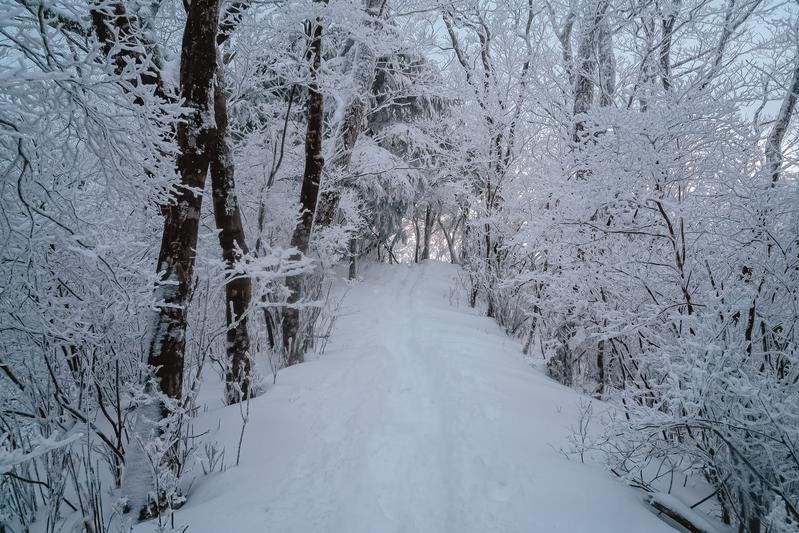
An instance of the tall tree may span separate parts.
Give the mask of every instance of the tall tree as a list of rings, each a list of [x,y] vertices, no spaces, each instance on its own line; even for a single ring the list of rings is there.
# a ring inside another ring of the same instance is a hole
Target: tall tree
[[[157,266],[160,280],[155,293],[158,310],[147,362],[154,370],[154,377],[159,391],[151,390],[151,381],[146,385],[151,397],[141,410],[135,433],[145,440],[155,431],[159,419],[170,414],[171,400],[179,400],[182,396],[188,306],[190,298],[204,187],[217,134],[214,124],[213,83],[217,67],[216,43],[218,20],[218,0],[195,0],[187,7],[187,17],[182,40],[180,72],[180,94],[189,113],[177,126],[179,153],[176,163],[181,182],[173,201],[162,208],[165,220]],[[140,472],[133,474],[136,469],[151,472],[140,446],[134,446],[126,459],[129,472],[125,479],[123,489],[128,496],[130,508],[143,517],[158,513],[162,505],[161,494],[155,495],[159,501],[153,502],[149,495],[154,481]],[[167,464],[157,468],[174,468],[175,457],[168,453]],[[155,393],[159,392],[164,398],[158,400]]]
[[[353,53],[351,77],[352,88],[342,106],[342,118],[335,135],[334,154],[326,171],[327,179],[314,222],[317,226],[324,227],[328,226],[335,220],[340,194],[337,184],[330,182],[339,174],[347,171],[351,163],[353,149],[362,130],[371,88],[374,81],[378,56],[370,43],[359,41]],[[386,0],[366,0],[365,11],[370,25],[377,24],[385,9]]]
[[[224,261],[228,272],[225,284],[225,309],[227,329],[226,344],[228,363],[225,380],[225,398],[228,403],[236,403],[249,396],[251,379],[250,344],[246,313],[250,303],[252,290],[250,276],[233,274],[236,260],[248,252],[234,178],[233,153],[229,131],[223,59],[219,56],[214,91],[215,137],[210,145],[211,153],[210,167],[214,214]]]
[[[323,28],[320,19],[305,22],[305,32],[309,42],[306,56],[310,69],[310,80],[308,86],[307,125],[305,140],[305,166],[300,194],[301,210],[300,220],[293,233],[291,243],[298,251],[292,256],[292,260],[298,260],[308,252],[314,216],[316,210],[319,193],[319,185],[324,165],[322,153],[322,144],[324,109],[323,97],[317,82],[322,58],[322,38]],[[283,343],[286,359],[286,364],[291,365],[304,362],[304,340],[300,336],[300,310],[297,304],[302,300],[303,274],[296,274],[287,277],[286,282],[289,294],[283,315],[282,330]]]
[[[605,21],[609,5],[609,0],[597,0],[588,3],[587,12],[584,18],[582,30],[577,52],[574,86],[573,114],[575,118],[573,133],[574,140],[577,145],[585,142],[584,133],[585,127],[584,116],[590,109],[593,103],[598,57],[597,50],[600,45],[605,53],[602,59],[605,71],[611,64],[611,60],[607,56],[612,45],[611,35]],[[606,98],[609,91],[603,87],[602,95]],[[604,79],[608,79],[609,75],[605,74]]]
[[[782,143],[789,128],[799,95],[799,53],[794,60],[791,81],[785,94],[778,114],[773,127],[766,141],[765,154],[767,167],[772,183],[776,183],[779,179],[783,160]]]
[[[159,306],[159,311],[148,360],[155,370],[161,392],[169,398],[180,398],[182,393],[183,364],[185,348],[186,316],[194,267],[203,190],[217,133],[214,127],[213,82],[217,67],[216,39],[218,20],[218,0],[195,0],[188,7],[186,24],[182,41],[180,73],[180,93],[189,111],[185,121],[180,122],[177,128],[177,138],[180,151],[177,161],[177,169],[180,175],[180,188],[173,203],[164,207],[165,220],[157,266],[161,279],[156,293]]]
[[[180,152],[177,165],[181,180],[181,188],[174,202],[164,207],[165,223],[157,271],[164,274],[161,290],[165,306],[161,307],[158,325],[150,354],[150,364],[156,366],[162,393],[172,398],[179,398],[181,394],[186,322],[186,309],[188,302],[199,228],[199,216],[206,176],[210,167],[214,216],[226,269],[232,270],[238,257],[248,252],[235,186],[233,158],[228,123],[224,65],[217,48],[229,38],[247,5],[235,2],[224,14],[224,24],[220,26],[218,13],[210,20],[211,3],[196,6],[204,10],[199,14],[192,5],[188,11],[181,53],[180,90],[186,105],[191,111],[187,121],[178,124],[177,135]],[[225,299],[228,365],[225,382],[225,395],[228,402],[235,403],[249,394],[249,341],[246,314],[251,295],[250,277],[232,275],[225,283]],[[207,41],[210,30],[216,32],[212,41]]]

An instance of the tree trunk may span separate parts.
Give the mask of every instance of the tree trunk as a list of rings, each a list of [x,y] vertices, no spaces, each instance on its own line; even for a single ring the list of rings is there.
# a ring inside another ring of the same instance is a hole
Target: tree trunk
[[[154,370],[157,385],[164,396],[180,400],[182,393],[187,309],[190,300],[203,190],[210,161],[210,153],[216,135],[211,107],[212,85],[216,68],[216,38],[218,19],[218,0],[194,0],[188,8],[181,49],[180,86],[184,104],[189,110],[185,120],[177,125],[178,156],[177,165],[181,183],[173,203],[163,206],[164,226],[157,266],[161,279],[155,291],[155,299],[159,308],[148,356],[148,363]],[[157,513],[162,503],[150,501],[148,495],[154,484],[147,473],[151,469],[140,446],[131,446],[126,455],[127,471],[144,471],[144,477],[126,475],[122,491],[128,496],[129,506],[143,517]],[[153,398],[143,407],[134,431],[146,440],[156,429],[158,418],[168,416],[167,408]],[[175,457],[168,455],[166,468],[175,468]],[[153,396],[153,392],[148,382],[147,391]]]
[[[424,261],[430,259],[430,244],[433,228],[434,218],[431,205],[428,203],[425,213],[425,221],[423,245],[422,254],[421,259]]]
[[[181,93],[185,101],[184,105],[190,109],[185,121],[178,124],[177,137],[180,152],[176,162],[181,179],[181,186],[174,203],[164,207],[165,221],[157,269],[163,276],[156,293],[161,304],[148,360],[155,369],[161,391],[170,398],[181,398],[183,363],[185,348],[186,314],[193,274],[203,190],[210,161],[210,152],[216,136],[210,106],[213,80],[216,69],[216,49],[215,42],[218,18],[218,0],[195,0],[189,7],[182,45],[180,75]]]
[[[415,208],[412,221],[413,222],[415,239],[414,244],[414,263],[418,263],[420,259],[420,244],[421,234],[417,218],[417,214]]]
[[[340,195],[337,184],[329,182],[350,167],[353,149],[361,131],[370,92],[374,80],[377,58],[373,50],[363,42],[359,42],[354,53],[352,76],[353,87],[350,101],[344,104],[343,117],[335,137],[334,154],[328,167],[327,182],[322,193],[315,219],[315,226],[326,227],[333,223],[337,212]],[[380,17],[385,7],[386,0],[366,0],[366,14],[374,18]]]
[[[608,0],[596,0],[596,5],[586,24],[578,47],[577,68],[575,75],[573,113],[575,120],[573,135],[574,141],[578,145],[584,142],[583,135],[585,124],[580,115],[587,113],[592,106],[594,89],[594,77],[596,69],[597,57],[596,51],[600,32],[609,4]]]
[[[312,228],[314,214],[316,210],[319,191],[319,184],[324,164],[322,153],[323,115],[323,98],[316,81],[322,58],[322,29],[321,22],[306,22],[306,34],[310,41],[308,59],[311,69],[311,78],[308,88],[308,114],[305,144],[305,167],[300,197],[302,212],[300,220],[294,231],[291,243],[298,251],[291,259],[298,260],[308,251]],[[297,337],[300,330],[300,310],[295,306],[302,298],[302,275],[287,276],[286,285],[289,290],[288,305],[284,310],[282,326],[283,342],[287,364],[291,365],[304,362],[304,351],[301,340]]]
[[[216,124],[216,136],[213,143],[210,165],[212,184],[214,216],[219,235],[219,240],[226,268],[231,271],[240,255],[248,252],[240,210],[235,189],[233,157],[229,133],[223,66],[219,57],[214,95],[214,109]],[[225,283],[225,301],[227,332],[226,347],[228,359],[228,367],[225,380],[225,398],[228,404],[236,403],[249,397],[251,364],[249,354],[250,341],[247,328],[247,318],[245,314],[249,306],[251,297],[251,279],[246,276],[236,276]]]
[[[152,86],[155,95],[165,102],[173,101],[165,91],[161,73],[161,60],[158,46],[150,39],[151,34],[141,30],[142,23],[135,11],[132,15],[127,11],[124,2],[109,3],[93,2],[89,12],[94,32],[97,37],[102,51],[113,63],[115,73],[121,76],[126,72],[134,72],[138,69],[128,69],[127,64],[132,63],[139,66],[148,65],[138,76],[125,77],[125,81],[134,86],[141,85]],[[135,102],[141,106],[145,103],[137,96]]]
[[[605,392],[605,382],[606,378],[605,373],[605,340],[599,340],[597,348],[597,367],[598,373],[597,382],[596,397],[601,400]]]
[[[702,523],[697,523],[695,515],[688,509],[689,513],[683,512],[683,509],[676,509],[668,505],[670,501],[660,497],[656,494],[649,497],[649,504],[659,512],[667,516],[683,528],[690,533],[710,533]]]
[[[393,238],[392,237],[391,243],[387,248],[387,252],[389,256],[389,264],[399,263],[393,253],[393,250],[400,239],[402,235],[402,232],[397,232]]]
[[[606,17],[601,21],[597,44],[598,67],[600,94],[600,107],[608,107],[612,105],[616,89],[616,62],[613,44],[613,37]]]
[[[357,239],[353,237],[349,242],[349,264],[348,279],[353,281],[356,277],[357,271]]]
[[[669,91],[672,84],[671,51],[676,18],[680,7],[681,0],[675,0],[672,4],[671,9],[661,21],[661,43],[659,49],[659,61],[662,86],[664,90]]]
[[[451,264],[457,264],[459,263],[457,255],[455,251],[453,239],[454,239],[454,233],[457,228],[457,224],[453,224],[453,234],[451,237],[448,231],[443,224],[440,215],[437,219],[438,224],[445,238],[450,256]]]
[[[765,153],[766,157],[767,167],[772,183],[776,183],[779,179],[783,160],[782,147],[782,143],[788,129],[799,95],[799,56],[795,63],[789,92],[784,97],[780,110],[766,144]]]
[[[332,177],[335,173],[346,171],[350,164],[353,149],[360,131],[363,120],[365,106],[364,97],[358,95],[346,109],[336,144],[336,155],[330,163],[328,175]],[[336,184],[330,183],[329,178],[326,187],[321,196],[320,204],[316,216],[316,226],[326,227],[333,223],[339,203],[340,193]]]

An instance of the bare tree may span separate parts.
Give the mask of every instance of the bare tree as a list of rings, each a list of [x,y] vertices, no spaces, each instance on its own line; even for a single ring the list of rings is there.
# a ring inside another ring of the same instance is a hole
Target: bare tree
[[[799,94],[799,55],[794,61],[794,66],[792,74],[792,79],[784,97],[773,127],[767,139],[765,150],[765,154],[768,171],[773,184],[779,180],[783,159],[782,144],[789,127],[796,105]]]
[[[577,53],[577,63],[575,75],[574,88],[573,114],[575,118],[573,134],[574,142],[579,145],[585,141],[584,137],[585,123],[581,116],[589,111],[593,103],[597,65],[597,48],[601,44],[603,49],[608,51],[612,45],[611,36],[605,20],[607,15],[609,4],[609,0],[597,0],[589,4],[588,11],[584,21]],[[611,60],[603,57],[602,63],[605,70],[611,65]],[[606,88],[602,94],[606,97],[608,92]],[[604,78],[610,78],[607,73]]]
[[[672,83],[672,75],[671,52],[677,18],[681,5],[681,0],[674,0],[667,3],[666,7],[661,19],[661,39],[658,53],[661,81],[664,90],[670,90]]]
[[[215,136],[210,146],[211,152],[210,168],[214,214],[219,234],[219,240],[225,265],[229,272],[233,270],[237,259],[248,252],[235,186],[232,148],[229,134],[223,65],[220,57],[218,62],[214,95]],[[227,329],[227,343],[228,367],[225,379],[225,398],[228,403],[236,403],[249,397],[251,385],[250,380],[251,365],[249,352],[250,344],[246,314],[252,294],[251,280],[248,276],[229,273],[225,286],[225,306]]]
[[[210,104],[213,100],[213,81],[216,71],[216,37],[218,18],[217,0],[197,0],[189,6],[182,44],[180,75],[180,92],[189,111],[185,121],[178,124],[177,136],[180,153],[176,164],[180,177],[180,187],[174,202],[164,207],[165,221],[157,267],[162,279],[156,292],[159,310],[148,361],[155,371],[161,391],[169,398],[180,398],[182,391],[182,376],[185,345],[186,317],[197,242],[202,195],[216,133]]]
[[[343,104],[342,118],[335,136],[334,154],[326,171],[328,178],[320,200],[314,223],[317,227],[327,227],[334,221],[341,192],[329,181],[339,173],[344,172],[349,168],[352,157],[352,151],[362,130],[371,87],[374,81],[377,56],[371,45],[362,41],[357,43],[354,51],[351,77],[353,86],[349,100]],[[375,23],[383,14],[387,0],[366,0],[365,10],[370,22]]]
[[[430,253],[431,237],[434,230],[433,226],[436,216],[430,203],[427,204],[425,211],[423,241],[423,245],[421,255],[421,260],[426,260],[430,258]]]
[[[155,382],[165,399],[179,400],[182,396],[188,307],[191,292],[203,192],[216,136],[213,114],[213,82],[217,66],[216,42],[218,19],[218,0],[196,0],[188,6],[186,23],[182,41],[180,75],[180,93],[188,110],[186,119],[177,125],[177,138],[180,151],[177,161],[180,185],[173,202],[161,207],[165,219],[157,267],[161,279],[154,293],[158,310],[147,362],[154,371]],[[122,490],[128,495],[131,508],[141,516],[157,514],[162,505],[160,493],[157,502],[151,501],[148,495],[153,481],[147,474],[143,477],[127,475]],[[146,440],[154,430],[159,418],[170,414],[171,407],[152,390],[152,381],[148,381],[147,390],[150,394],[149,404],[142,406],[135,433]],[[148,468],[141,446],[133,446],[125,460],[131,470],[141,469],[149,473],[160,468]],[[173,453],[168,455],[166,468],[175,469],[178,458]]]
[[[315,22],[307,21],[305,25],[305,32],[309,42],[306,58],[310,68],[310,80],[308,86],[308,98],[307,125],[305,141],[305,166],[300,197],[302,211],[299,222],[294,230],[291,243],[298,251],[291,258],[297,260],[308,252],[312,229],[314,214],[316,210],[319,193],[319,185],[324,164],[322,153],[322,144],[324,109],[323,95],[320,91],[317,80],[322,58],[322,38],[323,28],[321,22],[318,18]],[[303,274],[287,276],[286,283],[289,294],[283,314],[282,335],[287,365],[302,363],[304,359],[303,340],[299,338],[300,326],[300,310],[297,304],[302,300]]]

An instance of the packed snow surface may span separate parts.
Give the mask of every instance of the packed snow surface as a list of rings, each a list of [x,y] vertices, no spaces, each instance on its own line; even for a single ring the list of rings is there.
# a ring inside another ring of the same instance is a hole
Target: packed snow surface
[[[185,506],[175,515],[175,527],[189,526],[188,532],[362,533],[491,532],[657,533],[675,531],[648,511],[640,496],[600,469],[565,458],[560,451],[576,421],[578,394],[550,380],[523,358],[518,345],[493,323],[457,301],[461,291],[455,287],[456,267],[429,262],[423,265],[371,266],[347,292],[328,347],[322,358],[283,370],[264,395],[252,401],[239,467],[233,466],[241,421],[238,406],[211,409],[200,419],[226,447],[226,471],[198,479]]]

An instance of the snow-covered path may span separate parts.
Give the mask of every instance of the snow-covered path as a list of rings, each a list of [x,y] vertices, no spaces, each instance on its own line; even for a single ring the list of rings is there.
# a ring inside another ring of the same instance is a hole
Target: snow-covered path
[[[347,295],[324,358],[281,371],[276,386],[253,402],[239,466],[199,480],[186,506],[177,513],[176,526],[189,525],[189,532],[364,533],[487,532],[665,532],[674,531],[648,511],[635,494],[599,469],[565,459],[558,451],[575,421],[576,394],[543,376],[524,361],[515,342],[507,338],[493,322],[453,303],[455,269],[448,265],[432,263],[415,266],[373,266]],[[227,464],[233,463],[240,421],[236,407],[206,413],[205,420],[227,444]]]

